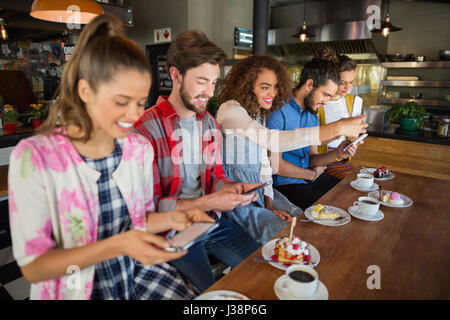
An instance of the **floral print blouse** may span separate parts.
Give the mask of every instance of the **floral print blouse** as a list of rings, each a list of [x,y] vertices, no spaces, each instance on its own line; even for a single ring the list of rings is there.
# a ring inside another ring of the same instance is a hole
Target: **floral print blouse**
[[[50,249],[66,249],[80,247],[97,241],[99,206],[97,181],[101,174],[86,164],[65,134],[66,130],[63,128],[51,135],[37,135],[20,141],[11,154],[9,168],[9,212],[14,256],[19,266],[25,266]],[[134,228],[142,231],[146,231],[146,212],[154,211],[153,194],[153,178],[152,169],[154,153],[151,144],[143,137],[135,133],[131,133],[123,139],[123,150],[121,162],[112,175],[126,203]],[[65,276],[31,285],[30,299],[90,299],[94,276],[95,264],[80,271],[75,265],[69,267]]]

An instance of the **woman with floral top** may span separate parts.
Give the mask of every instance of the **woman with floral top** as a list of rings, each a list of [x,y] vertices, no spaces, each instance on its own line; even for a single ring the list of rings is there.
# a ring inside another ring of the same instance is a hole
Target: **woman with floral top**
[[[192,299],[197,293],[167,261],[180,257],[187,252],[173,253],[162,250],[169,244],[165,239],[154,234],[171,229],[182,230],[194,221],[213,220],[201,211],[187,212],[175,211],[151,215],[152,219],[147,218],[147,213],[154,210],[152,173],[153,149],[146,139],[130,131],[134,122],[142,115],[151,83],[151,69],[145,55],[134,42],[126,38],[123,27],[118,19],[112,16],[103,15],[94,19],[82,32],[71,58],[64,68],[59,99],[51,109],[48,117],[35,136],[22,140],[11,154],[9,170],[9,210],[14,255],[26,279],[32,283],[30,299]]]

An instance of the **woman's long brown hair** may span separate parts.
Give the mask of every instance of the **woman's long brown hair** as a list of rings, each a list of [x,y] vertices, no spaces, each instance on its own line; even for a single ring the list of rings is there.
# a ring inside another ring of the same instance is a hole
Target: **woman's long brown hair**
[[[64,67],[59,88],[59,97],[51,107],[47,119],[35,133],[40,134],[50,134],[55,133],[54,129],[63,126],[75,126],[78,130],[77,137],[69,136],[72,140],[87,142],[91,137],[93,125],[92,121],[86,110],[85,105],[78,93],[78,83],[80,79],[86,79],[92,89],[96,91],[99,85],[112,80],[117,71],[134,70],[144,73],[151,73],[151,68],[147,58],[144,53],[135,42],[125,37],[125,31],[120,19],[111,15],[101,15],[92,20],[82,31],[75,47],[72,55]]]
[[[283,104],[289,102],[291,97],[291,91],[292,84],[288,73],[284,65],[275,58],[271,56],[250,56],[240,61],[234,65],[227,75],[224,81],[224,86],[219,96],[219,101],[221,104],[229,100],[235,100],[239,102],[242,107],[246,109],[249,115],[254,119],[260,114],[262,120],[266,119],[270,113],[281,108]],[[271,110],[266,110],[261,108],[254,93],[254,86],[259,74],[264,69],[272,70],[275,74],[277,78],[277,85],[278,93],[274,99]]]

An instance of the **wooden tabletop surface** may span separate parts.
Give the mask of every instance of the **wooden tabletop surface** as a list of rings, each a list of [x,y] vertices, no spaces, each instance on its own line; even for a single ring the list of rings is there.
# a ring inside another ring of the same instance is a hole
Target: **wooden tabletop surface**
[[[8,170],[9,166],[7,165],[2,165],[4,166],[0,166],[0,197],[7,196],[8,194]]]
[[[316,269],[320,279],[328,289],[330,299],[450,299],[450,181],[441,180],[394,172],[396,176],[392,181],[374,181],[384,189],[398,192],[411,198],[415,203],[410,207],[404,208],[380,207],[385,218],[375,223],[353,218],[347,225],[333,227],[320,225],[312,222],[306,223],[297,222],[294,233],[317,248],[320,254],[320,262]],[[285,272],[268,264],[253,261],[252,257],[262,257],[260,248],[243,262],[206,291],[221,290],[232,290],[242,293],[251,299],[266,300],[277,299],[274,290],[274,282]],[[349,183],[355,178],[358,168],[315,203],[327,204],[338,207],[347,211],[356,199],[367,194],[353,189]],[[373,269],[367,269],[371,266],[379,267],[380,289],[369,289],[366,283],[375,284]],[[274,238],[289,235],[289,225]]]

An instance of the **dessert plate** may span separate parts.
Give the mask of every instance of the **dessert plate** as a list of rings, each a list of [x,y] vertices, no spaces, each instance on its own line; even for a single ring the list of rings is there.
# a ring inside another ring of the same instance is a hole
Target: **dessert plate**
[[[315,220],[312,222],[319,224],[327,226],[339,226],[344,225],[350,222],[351,218],[351,216],[345,211],[339,208],[327,205],[324,205],[324,207],[332,209],[336,212],[338,212],[344,219],[338,220],[340,221],[328,220]],[[304,212],[306,218],[310,220],[315,219],[312,214],[313,210],[314,212],[315,205],[308,207]]]
[[[281,285],[281,281],[288,275],[283,275],[277,279],[274,285],[274,290],[277,297],[281,300],[328,300],[329,295],[326,286],[319,279],[318,282],[318,287],[316,291],[309,297],[305,299],[301,299],[297,297],[287,290],[282,288]]]
[[[264,259],[266,259],[271,260],[273,255],[276,253],[274,251],[275,247],[275,243],[281,238],[277,238],[270,241],[265,244],[262,248],[262,254]],[[312,265],[309,265],[314,268],[315,267],[319,264],[320,260],[320,254],[319,252],[314,246],[307,242],[307,248],[308,248],[310,252]],[[281,262],[270,262],[268,263],[275,267],[282,270],[286,270],[290,265],[286,266]]]
[[[380,200],[380,203],[385,206],[392,207],[402,208],[403,207],[408,207],[412,205],[413,203],[412,199],[402,194],[399,194],[401,197],[403,201],[403,204],[394,204],[389,202],[385,202]],[[373,191],[368,193],[368,196],[377,199],[379,199],[379,191]],[[383,190],[383,192],[390,193],[394,192],[393,191]]]
[[[384,217],[384,215],[382,211],[380,210],[373,216],[364,215],[360,213],[358,209],[354,206],[351,206],[348,210],[349,213],[354,217],[362,220],[369,221],[378,221],[383,219]]]
[[[395,175],[391,170],[388,175],[388,176],[382,178],[378,178],[374,177],[375,180],[383,181],[390,180],[395,178]],[[376,170],[376,168],[364,168],[360,170],[360,173],[365,173],[373,175]]]
[[[350,185],[355,189],[362,192],[366,192],[375,191],[379,189],[379,185],[375,183],[374,182],[370,188],[365,188],[358,185],[356,180],[354,180],[350,182]]]
[[[226,290],[214,290],[216,291],[212,291],[204,293],[195,298],[194,300],[250,300],[249,298],[242,294],[234,291]]]

